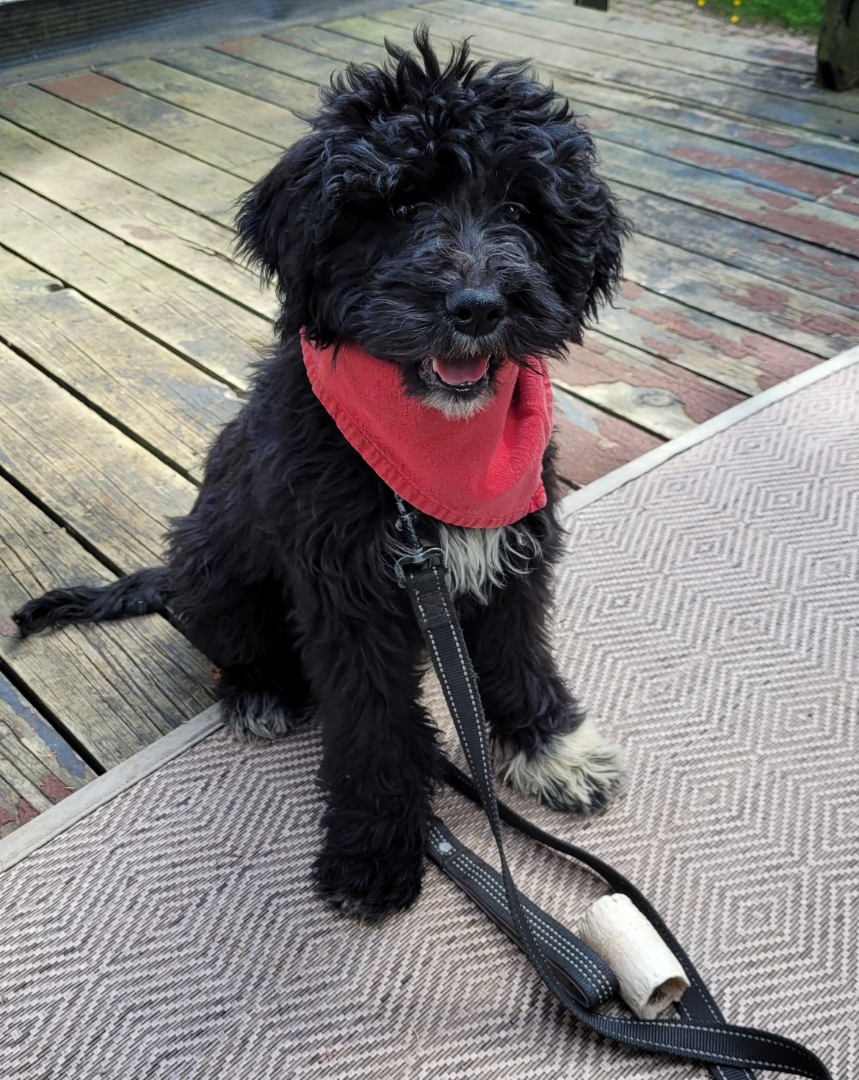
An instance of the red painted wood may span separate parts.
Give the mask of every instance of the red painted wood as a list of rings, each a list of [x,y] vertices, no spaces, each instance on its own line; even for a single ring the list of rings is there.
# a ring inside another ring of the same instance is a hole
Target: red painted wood
[[[555,419],[556,423],[554,440],[558,450],[558,474],[576,488],[592,481],[661,444],[664,440],[571,396],[558,392],[556,396]]]

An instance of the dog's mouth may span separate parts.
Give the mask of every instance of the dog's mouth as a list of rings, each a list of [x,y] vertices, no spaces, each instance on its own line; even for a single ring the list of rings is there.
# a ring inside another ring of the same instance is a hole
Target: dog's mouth
[[[429,366],[435,381],[454,393],[467,395],[483,387],[488,380],[491,356],[487,355],[450,358],[432,357]]]

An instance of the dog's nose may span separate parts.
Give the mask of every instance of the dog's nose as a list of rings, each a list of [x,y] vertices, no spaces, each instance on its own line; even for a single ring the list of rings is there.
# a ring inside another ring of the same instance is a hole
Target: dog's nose
[[[493,287],[469,288],[460,289],[448,295],[446,302],[447,311],[457,330],[472,337],[479,337],[492,333],[507,311],[506,301],[499,290]]]

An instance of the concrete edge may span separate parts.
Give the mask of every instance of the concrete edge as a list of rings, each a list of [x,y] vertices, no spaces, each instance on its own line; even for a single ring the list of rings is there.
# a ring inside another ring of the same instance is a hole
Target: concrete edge
[[[558,514],[562,521],[599,499],[617,490],[683,452],[701,443],[765,408],[859,361],[859,345],[786,380],[756,395],[646,453],[565,497],[558,505]]]
[[[218,706],[214,705],[182,724],[170,732],[49,808],[35,818],[0,840],[0,873],[9,869],[153,772],[206,738],[222,726]]]

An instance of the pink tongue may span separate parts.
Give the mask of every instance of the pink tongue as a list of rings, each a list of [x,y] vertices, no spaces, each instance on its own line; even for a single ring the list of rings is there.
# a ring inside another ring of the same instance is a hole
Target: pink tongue
[[[432,358],[433,370],[444,383],[455,386],[479,381],[486,372],[489,360],[489,356],[482,356],[448,361],[438,358]]]

